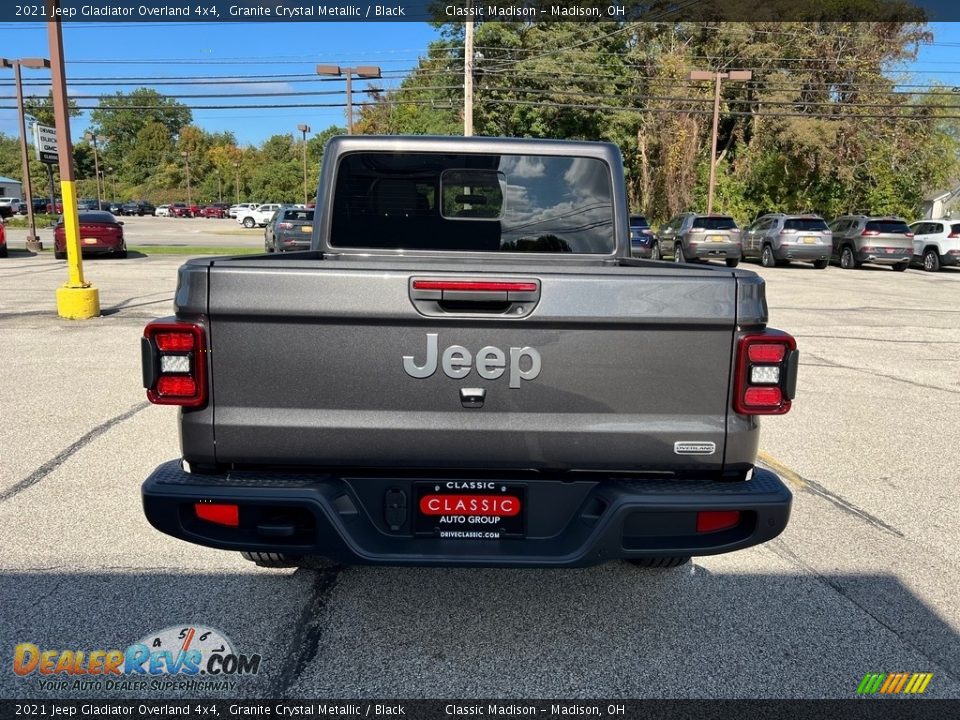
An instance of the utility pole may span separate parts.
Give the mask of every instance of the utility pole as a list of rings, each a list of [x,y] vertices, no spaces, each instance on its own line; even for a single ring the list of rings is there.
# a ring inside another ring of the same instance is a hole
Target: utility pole
[[[303,144],[303,168],[304,202],[305,206],[309,202],[308,193],[307,168],[307,149],[306,134],[312,130],[307,124],[299,124],[298,127],[302,134]]]
[[[82,263],[69,118],[69,111],[63,54],[62,31],[60,18],[60,0],[46,0],[47,29],[52,71],[52,85],[51,90],[54,109],[63,203],[63,218],[69,280],[65,285],[56,290],[58,316],[68,319],[88,319],[100,315],[99,292],[92,284],[84,281]]]
[[[347,125],[348,134],[353,134],[352,78],[354,74],[360,79],[377,79],[381,77],[381,70],[379,66],[342,67],[337,65],[318,64],[315,69],[318,75],[345,77],[346,81]]]
[[[222,203],[223,201],[222,187],[221,176],[221,172],[219,168],[215,170],[217,178],[218,184],[218,202]]]
[[[20,142],[24,197],[27,205],[28,223],[29,228],[26,240],[26,250],[36,252],[43,248],[36,232],[32,192],[26,134],[26,118],[23,100],[21,66],[35,69],[50,68],[50,61],[43,58],[28,58],[11,60],[0,58],[0,66],[14,68],[17,101],[20,129]]]
[[[98,150],[97,139],[104,139],[103,136],[99,136],[91,132],[86,132],[84,135],[84,139],[91,141],[94,149],[95,164],[96,186],[98,209],[102,209],[101,173],[99,167]]]
[[[192,196],[190,172],[189,161],[189,153],[186,151],[182,151],[181,155],[185,160],[185,166],[187,186],[187,197],[188,213],[190,208],[192,208]]]
[[[466,21],[464,71],[464,136],[469,137],[473,135],[473,75],[474,53],[474,21]]]
[[[236,172],[236,203],[239,204],[240,202],[240,173],[241,163],[237,160],[234,165]]]
[[[689,80],[695,81],[713,80],[715,84],[714,89],[714,102],[712,126],[710,165],[708,189],[708,195],[707,214],[712,214],[715,186],[717,158],[718,129],[720,102],[721,80],[726,79],[737,81],[749,81],[752,77],[752,71],[746,70],[733,70],[728,72],[694,71],[689,72]]]

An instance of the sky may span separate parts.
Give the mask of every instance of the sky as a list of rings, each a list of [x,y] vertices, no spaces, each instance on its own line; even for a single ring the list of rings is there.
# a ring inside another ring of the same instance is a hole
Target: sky
[[[247,98],[180,98],[191,104],[246,104],[345,103],[343,80],[317,82],[315,64],[380,65],[386,78],[376,83],[383,88],[395,87],[439,33],[431,25],[419,23],[331,23],[154,23],[64,23],[64,51],[69,92],[73,97],[132,90],[146,83],[164,93],[298,92],[323,90],[329,95]],[[307,123],[314,134],[333,124],[345,125],[345,112],[342,108],[319,108],[193,110],[194,123],[209,131],[232,131],[240,144],[256,144],[277,133],[298,133],[297,124]],[[898,69],[909,73],[903,83],[927,84],[938,81],[950,87],[960,86],[960,23],[931,23],[935,44],[921,46],[918,60]],[[0,23],[0,55],[8,58],[49,56],[44,23]],[[161,77],[242,76],[240,82],[188,85]],[[0,133],[18,135],[15,110],[0,110]],[[89,113],[71,120],[72,137],[78,140],[89,125]],[[0,76],[0,96],[13,97],[12,70]],[[47,81],[49,72],[24,69],[24,81]],[[47,86],[25,87],[25,92],[47,93]],[[96,84],[79,84],[89,78],[113,78]],[[366,81],[354,81],[354,90],[365,88]],[[82,104],[95,105],[95,100],[77,100]],[[255,75],[261,82],[241,80]],[[364,98],[355,92],[354,103]],[[7,98],[0,105],[15,104]]]

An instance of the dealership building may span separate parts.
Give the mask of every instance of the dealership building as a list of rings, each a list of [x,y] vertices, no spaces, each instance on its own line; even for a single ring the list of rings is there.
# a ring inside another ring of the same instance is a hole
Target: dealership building
[[[0,197],[15,197],[19,199],[23,199],[22,190],[22,183],[14,179],[8,177],[0,176]]]

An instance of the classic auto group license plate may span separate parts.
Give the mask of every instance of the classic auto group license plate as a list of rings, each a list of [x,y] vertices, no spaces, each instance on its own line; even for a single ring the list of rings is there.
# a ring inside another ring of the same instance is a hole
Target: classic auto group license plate
[[[492,481],[437,481],[417,483],[415,487],[414,531],[420,535],[432,535],[439,538],[486,539],[497,539],[503,537],[523,537],[525,533],[525,487]]]

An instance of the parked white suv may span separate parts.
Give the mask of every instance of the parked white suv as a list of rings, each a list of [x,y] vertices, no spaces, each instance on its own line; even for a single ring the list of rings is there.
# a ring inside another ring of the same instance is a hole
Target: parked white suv
[[[913,242],[913,248],[914,262],[920,263],[925,271],[932,272],[938,271],[941,266],[955,266],[960,264],[960,219],[938,219],[919,221],[911,225],[910,229],[914,233]]]
[[[237,216],[237,222],[247,228],[252,228],[256,226],[263,227],[267,224],[275,212],[283,206],[278,203],[268,203],[257,206],[254,210],[241,211]]]
[[[236,218],[242,213],[254,210],[258,207],[259,203],[239,203],[231,206],[228,210],[229,217]]]
[[[0,197],[0,208],[9,208],[9,210],[0,213],[0,216],[8,215],[11,216],[17,214],[20,209],[20,199],[16,197]]]
[[[156,207],[154,213],[155,217],[170,217],[169,206],[170,205],[164,204]]]

